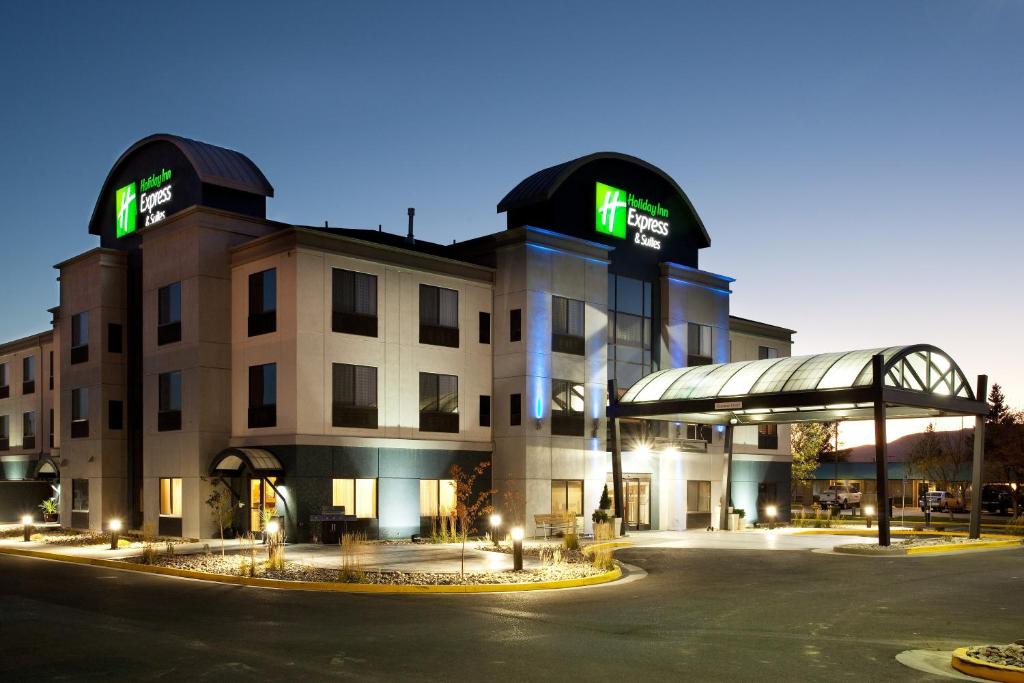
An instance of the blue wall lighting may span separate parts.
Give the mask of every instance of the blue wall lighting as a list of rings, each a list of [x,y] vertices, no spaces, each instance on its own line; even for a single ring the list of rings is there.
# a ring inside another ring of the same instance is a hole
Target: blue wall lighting
[[[538,396],[536,400],[535,411],[535,416],[539,421],[543,416],[543,409],[542,398]]]

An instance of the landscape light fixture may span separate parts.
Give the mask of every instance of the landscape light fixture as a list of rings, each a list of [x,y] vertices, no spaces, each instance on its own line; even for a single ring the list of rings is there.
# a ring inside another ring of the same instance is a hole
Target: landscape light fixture
[[[765,509],[766,515],[769,519],[769,529],[773,529],[774,521],[777,515],[777,507],[774,505],[768,505]]]
[[[121,520],[116,518],[109,521],[108,525],[111,535],[111,540],[110,549],[115,551],[118,547],[119,533],[121,529]]]
[[[33,522],[33,516],[25,514],[21,517],[21,521],[23,526],[23,538],[24,542],[29,542],[30,540]]]
[[[514,571],[523,571],[523,545],[524,531],[522,527],[516,526],[511,529],[511,535],[513,542],[513,567]]]
[[[866,524],[867,528],[871,528],[871,518],[875,513],[874,506],[870,505],[866,505],[864,508],[864,512],[866,520]]]
[[[266,532],[271,535],[275,536],[279,533],[280,529],[280,524],[276,520],[272,520],[267,523],[266,528]]]
[[[501,515],[497,513],[490,514],[489,520],[491,528],[491,535],[493,544],[497,547],[498,545],[498,538],[497,531],[501,524],[502,520]]]

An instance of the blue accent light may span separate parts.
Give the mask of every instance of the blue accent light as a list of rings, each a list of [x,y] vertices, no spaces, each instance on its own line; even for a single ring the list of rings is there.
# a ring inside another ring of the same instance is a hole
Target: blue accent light
[[[543,416],[543,406],[542,399],[539,395],[536,400],[535,416],[539,421]]]
[[[608,261],[585,256],[567,251],[530,242],[528,242],[526,246],[542,251],[570,256],[601,265],[609,265]]]
[[[718,432],[719,433],[723,433],[725,430],[725,426],[723,425],[717,425],[716,428]]]
[[[731,290],[714,287],[708,285],[686,281],[670,277],[668,279],[671,283],[699,288],[727,295],[731,295]]]

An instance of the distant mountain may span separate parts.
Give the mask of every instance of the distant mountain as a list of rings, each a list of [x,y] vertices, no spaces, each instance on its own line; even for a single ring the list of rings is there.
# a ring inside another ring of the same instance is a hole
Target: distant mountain
[[[887,455],[889,462],[906,462],[914,445],[922,434],[918,433],[904,436],[888,443]],[[874,462],[875,452],[875,444],[864,444],[849,449],[848,462]],[[948,432],[937,432],[943,436],[956,434],[956,430]],[[829,459],[827,455],[823,460],[828,463]],[[962,430],[969,434],[974,430]]]

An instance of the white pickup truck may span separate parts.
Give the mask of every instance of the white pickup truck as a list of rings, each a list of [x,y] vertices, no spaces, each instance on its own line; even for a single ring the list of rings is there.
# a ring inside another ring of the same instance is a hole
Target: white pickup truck
[[[851,506],[860,506],[862,495],[858,489],[845,485],[832,485],[823,490],[819,495],[819,503],[823,506],[838,504],[843,508],[847,508]]]

